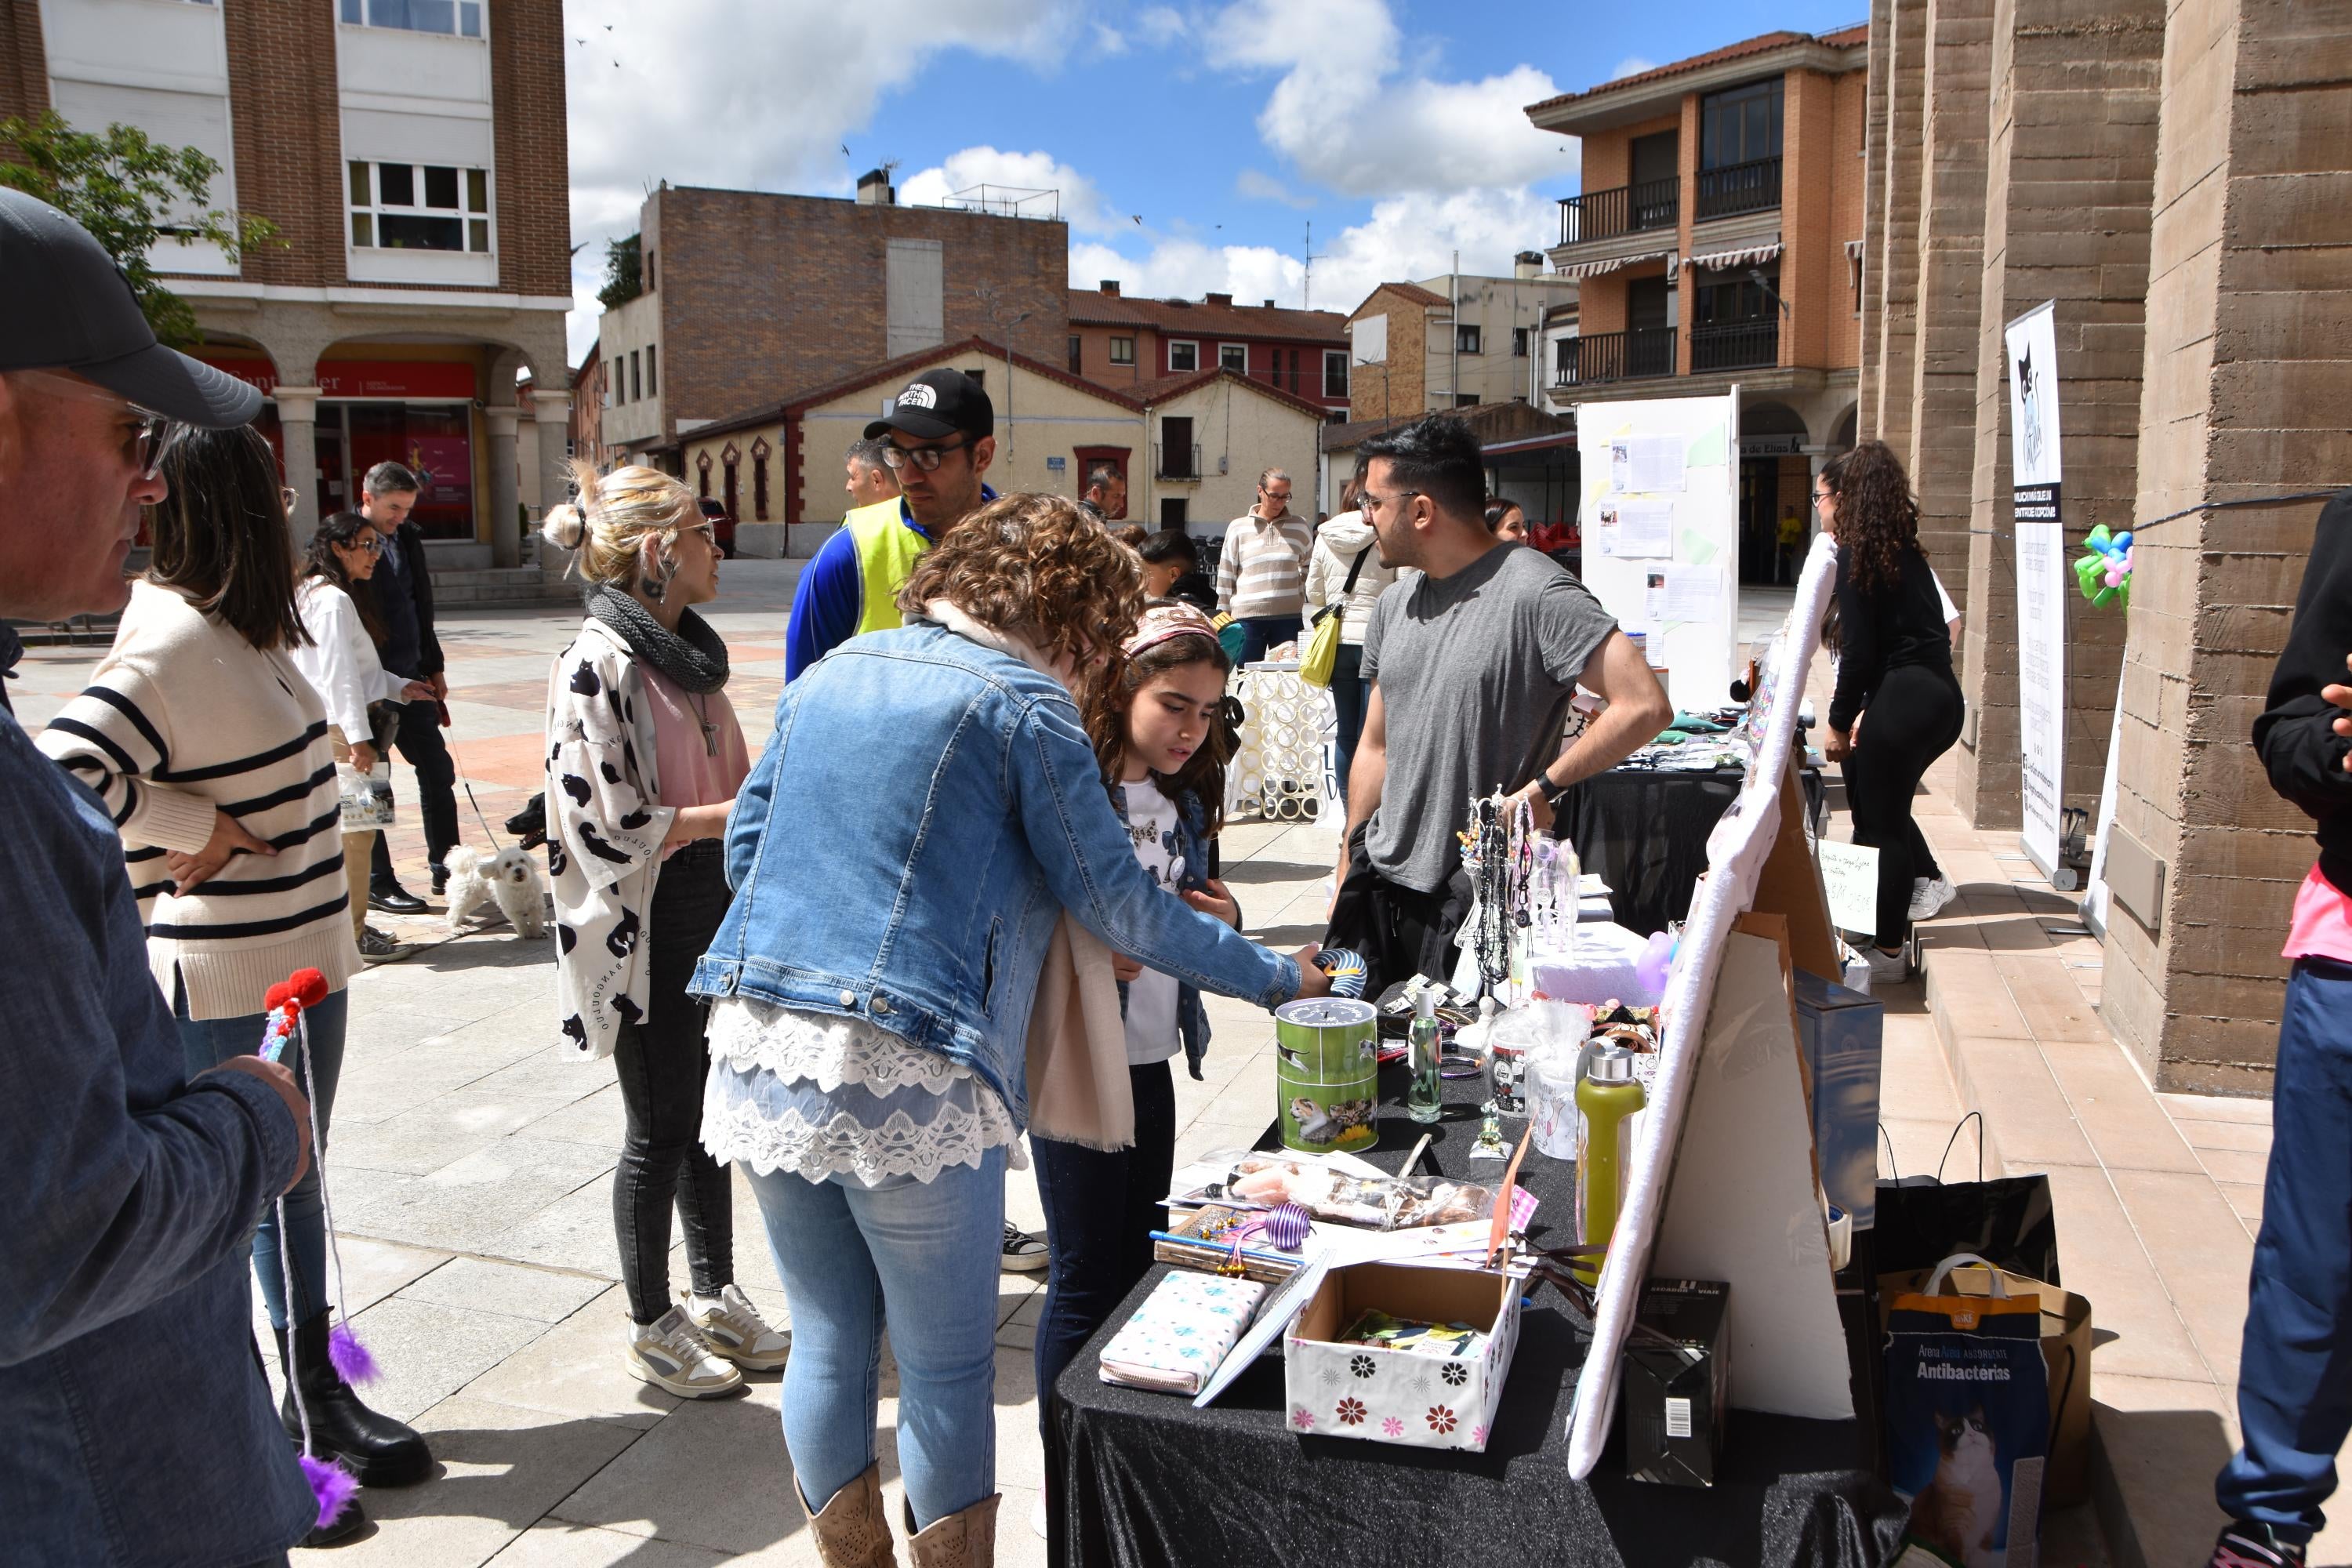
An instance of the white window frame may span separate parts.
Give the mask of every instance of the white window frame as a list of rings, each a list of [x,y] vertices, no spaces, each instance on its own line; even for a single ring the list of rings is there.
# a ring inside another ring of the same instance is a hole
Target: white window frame
[[[1168,369],[1170,374],[1188,374],[1197,372],[1200,367],[1200,340],[1171,339],[1166,342]],[[1192,363],[1189,365],[1179,365],[1176,362],[1179,349],[1191,351]]]
[[[1220,342],[1218,346],[1219,364],[1220,369],[1232,368],[1246,377],[1248,371],[1248,358],[1249,343],[1245,342]],[[1230,367],[1225,364],[1225,356],[1229,352],[1239,353],[1241,363]]]
[[[498,253],[496,170],[453,163],[426,164],[403,159],[344,159],[346,179],[345,240],[347,250],[379,255],[389,254],[496,259]],[[421,198],[425,170],[429,167],[453,168],[459,176],[459,206],[456,209],[425,206],[419,201],[391,206],[381,200],[383,167],[396,164],[412,170],[412,195]],[[382,220],[385,216],[439,218],[458,222],[465,247],[459,249],[396,247],[382,245]],[[352,173],[355,164],[368,170],[369,187],[364,202],[354,186]],[[474,174],[480,174],[484,204],[478,211],[470,205]],[[368,219],[369,239],[363,243],[357,237],[357,222],[362,217]],[[483,248],[473,246],[478,223]]]
[[[1116,365],[1133,365],[1136,362],[1135,353],[1136,340],[1134,336],[1111,335],[1108,340],[1109,363]],[[1125,352],[1121,353],[1122,344]]]
[[[487,0],[451,0],[452,30],[446,33],[373,20],[375,8],[385,0],[338,0],[337,16],[341,25],[479,42],[486,42],[488,30]],[[463,30],[469,11],[476,28],[471,34]]]

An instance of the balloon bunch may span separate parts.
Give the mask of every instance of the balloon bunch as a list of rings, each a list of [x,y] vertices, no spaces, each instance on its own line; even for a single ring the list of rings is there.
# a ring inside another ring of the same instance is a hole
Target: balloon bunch
[[[2133,563],[2133,534],[2129,530],[2112,535],[2103,524],[2093,528],[2084,541],[2086,552],[2073,566],[2083,595],[2098,608],[2118,600],[2128,609]]]

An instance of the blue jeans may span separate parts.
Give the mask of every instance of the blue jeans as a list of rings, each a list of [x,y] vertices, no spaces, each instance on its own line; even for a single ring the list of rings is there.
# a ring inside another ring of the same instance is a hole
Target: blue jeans
[[[1236,662],[1245,664],[1265,659],[1273,648],[1298,638],[1302,629],[1302,618],[1295,615],[1245,619],[1239,622],[1244,629],[1243,649]]]
[[[327,1306],[326,1244],[319,1170],[328,1135],[345,1043],[349,993],[337,990],[306,1014],[315,1088],[303,1068],[299,1040],[280,1058],[312,1100],[321,1144],[301,1179],[284,1196],[285,1225],[291,1242],[296,1303],[289,1320],[277,1208],[265,1208],[253,1242],[254,1268],[272,1326],[280,1330],[308,1321]],[[266,1014],[199,1022],[190,1019],[184,993],[175,984],[173,1001],[185,1068],[191,1078],[234,1056],[255,1054],[260,1046]]]
[[[898,1372],[898,1458],[908,1502],[920,1529],[995,1494],[993,1378],[1006,1149],[989,1149],[979,1167],[953,1165],[928,1183],[899,1176],[870,1188],[836,1177],[815,1183],[793,1172],[745,1173],[761,1210],[773,1257],[791,1307],[793,1349],[782,1381],[782,1428],[803,1500],[815,1510],[875,1462],[882,1335],[886,1323]]]
[[[2352,965],[2307,956],[2295,962],[2288,984],[2278,1044],[2273,1100],[2273,1132],[2265,1184],[2263,1217],[2254,1250],[2238,1389],[2243,1446],[2217,1480],[2218,1503],[2231,1517],[2269,1524],[2284,1542],[2305,1542],[2325,1523],[2321,1506],[2336,1487],[2336,1458],[2352,1426]]]
[[[1337,651],[1330,686],[1336,718],[1334,767],[1341,806],[1347,805],[1349,772],[1364,722],[1370,687],[1360,678],[1361,646],[1343,642]]]

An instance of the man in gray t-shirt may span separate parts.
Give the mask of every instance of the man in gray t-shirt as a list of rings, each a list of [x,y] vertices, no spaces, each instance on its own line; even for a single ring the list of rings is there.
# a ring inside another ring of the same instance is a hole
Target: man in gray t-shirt
[[[1460,420],[1439,415],[1365,442],[1363,517],[1373,525],[1383,566],[1418,568],[1380,597],[1365,631],[1361,674],[1371,690],[1349,781],[1349,812],[1327,943],[1363,952],[1379,988],[1419,972],[1439,978],[1452,972],[1450,943],[1465,912],[1457,838],[1474,799],[1499,791],[1527,797],[1538,825],[1549,827],[1559,792],[1618,763],[1670,722],[1673,710],[1641,655],[1579,580],[1538,552],[1498,542],[1484,524],[1484,463],[1475,438]],[[1579,684],[1606,700],[1607,709],[1566,752],[1558,750],[1570,700]]]

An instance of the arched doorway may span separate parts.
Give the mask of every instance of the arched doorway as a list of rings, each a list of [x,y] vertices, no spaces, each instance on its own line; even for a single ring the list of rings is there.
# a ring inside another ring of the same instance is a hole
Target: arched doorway
[[[1781,585],[1792,581],[1796,561],[1801,558],[1805,542],[1811,468],[1803,450],[1809,436],[1803,418],[1785,405],[1765,400],[1743,401],[1740,411],[1739,523],[1739,581],[1745,584]]]

